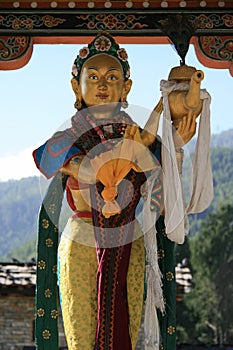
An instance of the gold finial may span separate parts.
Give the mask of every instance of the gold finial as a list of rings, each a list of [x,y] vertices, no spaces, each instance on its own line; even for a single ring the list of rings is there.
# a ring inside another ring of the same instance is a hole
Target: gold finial
[[[172,68],[169,74],[168,79],[169,81],[174,80],[178,81],[185,80],[183,81],[190,80],[191,80],[192,75],[196,72],[196,68],[191,66],[183,65],[181,66],[177,66]]]

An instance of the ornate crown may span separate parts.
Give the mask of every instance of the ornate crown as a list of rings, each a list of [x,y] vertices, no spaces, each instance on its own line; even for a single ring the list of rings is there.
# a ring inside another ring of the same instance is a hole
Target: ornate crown
[[[120,63],[122,67],[124,76],[126,81],[130,76],[130,67],[128,61],[128,56],[126,50],[118,45],[112,36],[107,32],[102,32],[97,35],[93,41],[79,50],[79,53],[74,62],[72,69],[72,75],[79,81],[81,71],[84,63],[90,58],[96,55],[101,54],[106,54],[115,57]]]

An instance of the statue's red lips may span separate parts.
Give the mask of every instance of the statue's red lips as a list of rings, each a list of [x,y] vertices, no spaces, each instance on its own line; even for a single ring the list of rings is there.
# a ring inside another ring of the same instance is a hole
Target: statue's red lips
[[[102,94],[97,94],[96,96],[103,99],[107,98],[109,95],[108,94],[104,94],[100,93]]]

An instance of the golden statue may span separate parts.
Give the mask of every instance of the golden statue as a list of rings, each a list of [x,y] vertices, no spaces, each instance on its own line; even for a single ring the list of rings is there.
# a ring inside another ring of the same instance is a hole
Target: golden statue
[[[175,295],[174,265],[168,272],[158,264],[156,244],[165,252],[164,260],[169,261],[173,256],[174,244],[165,233],[162,203],[161,168],[161,141],[157,134],[159,121],[163,108],[163,97],[154,109],[142,130],[122,108],[127,107],[127,98],[132,86],[127,54],[108,33],[99,33],[91,43],[80,50],[73,66],[71,83],[76,99],[75,106],[78,111],[72,119],[72,127],[57,133],[38,149],[34,151],[34,157],[37,165],[48,178],[54,177],[54,184],[61,174],[66,188],[68,202],[73,212],[61,237],[58,252],[60,297],[65,330],[69,350],[120,350],[132,350],[136,347],[143,305],[145,261],[154,268],[154,273],[147,267],[147,316],[145,323],[145,349],[159,349],[159,344],[164,343],[164,349],[171,350],[175,349],[175,339],[174,298],[164,306],[163,294]],[[38,272],[37,293],[37,307],[40,312],[37,318],[37,349],[57,349],[55,338],[54,319],[45,316],[55,297],[56,284],[48,288],[46,284],[52,272],[51,251],[47,251],[52,227],[52,219],[43,212],[40,217],[41,227],[39,241],[38,260],[44,262]],[[174,137],[174,147],[180,168],[180,148],[194,136],[196,129],[196,117],[200,112],[202,105],[198,91],[199,83],[203,74],[188,67],[188,75],[177,76],[178,69],[171,73],[169,79],[181,79],[190,84],[190,91],[173,93],[168,96],[173,120],[180,137]],[[144,227],[156,216],[158,220],[149,227],[147,237],[135,215],[140,205],[142,196],[146,204],[143,210],[144,216],[148,214]],[[51,184],[51,190],[47,196],[50,211],[53,204],[52,195],[56,197],[55,187]],[[155,224],[159,243],[151,244],[148,238],[156,239]],[[170,329],[170,345],[166,347],[168,325]],[[157,301],[150,307],[149,301],[154,300],[153,292],[157,293]],[[169,273],[172,281],[168,283],[164,276]],[[157,318],[156,309],[160,309],[160,314]],[[152,318],[157,325],[150,325]],[[159,267],[163,275],[162,282]],[[51,293],[48,299],[48,289]]]

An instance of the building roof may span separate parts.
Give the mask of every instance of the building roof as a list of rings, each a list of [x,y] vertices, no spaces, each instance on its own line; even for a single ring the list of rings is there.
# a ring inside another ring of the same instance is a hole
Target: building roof
[[[0,263],[0,294],[19,293],[34,294],[35,287],[36,281],[36,267],[35,263]]]
[[[188,293],[190,290],[192,286],[192,276],[189,267],[180,265],[182,264],[178,264],[176,267],[175,271],[176,271],[176,283],[184,288],[184,293]]]
[[[19,293],[26,293],[33,294],[35,290],[36,278],[36,265],[34,262],[26,263],[14,262],[12,263],[0,263],[0,294]],[[192,276],[188,267],[178,264],[176,267],[176,281],[179,286],[183,289],[184,293],[188,293],[192,285]],[[29,293],[29,289],[31,292]]]

